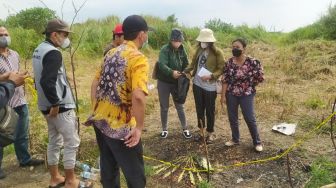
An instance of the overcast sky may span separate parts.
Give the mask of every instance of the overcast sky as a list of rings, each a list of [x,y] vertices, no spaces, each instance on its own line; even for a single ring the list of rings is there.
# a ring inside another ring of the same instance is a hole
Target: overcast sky
[[[329,5],[334,5],[336,0],[229,0],[138,0],[87,0],[87,2],[79,14],[76,22],[82,22],[89,18],[102,18],[109,15],[116,15],[123,19],[127,16],[133,14],[141,14],[157,16],[164,18],[174,13],[179,23],[188,26],[196,26],[203,27],[205,22],[214,18],[219,18],[223,21],[235,25],[247,24],[250,26],[263,25],[268,31],[282,31],[287,32],[306,25],[310,24],[319,19],[322,15],[326,13]],[[5,19],[9,14],[13,14],[25,9],[38,6],[43,7],[42,1],[50,8],[57,11],[58,15],[61,16],[61,5],[63,0],[0,0],[0,19]],[[63,11],[65,20],[70,21],[74,14],[74,12],[71,4],[72,0],[66,0]],[[73,0],[78,6],[85,0]]]

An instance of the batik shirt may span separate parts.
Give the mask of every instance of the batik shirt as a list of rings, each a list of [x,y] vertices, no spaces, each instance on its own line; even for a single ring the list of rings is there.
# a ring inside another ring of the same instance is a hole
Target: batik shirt
[[[135,118],[132,115],[132,92],[137,89],[142,90],[147,96],[148,92],[147,86],[149,66],[147,58],[138,50],[134,42],[129,41],[109,51],[104,58],[104,62],[100,69],[96,74],[96,78],[99,82],[96,91],[96,99],[97,101],[94,107],[94,111],[92,115],[85,124],[96,126],[102,133],[111,138],[116,139],[122,139],[129,133],[130,129],[136,126]]]
[[[224,67],[224,71],[223,82],[228,84],[227,92],[235,96],[247,96],[256,93],[256,91],[255,86],[259,83],[263,81],[264,79],[263,74],[264,76],[263,69],[261,64],[258,60],[248,57],[247,57],[245,61],[241,66],[236,64],[231,57]]]
[[[20,68],[20,65],[19,56],[17,52],[10,49],[8,49],[8,56],[6,57],[0,54],[0,74],[2,74],[6,72],[18,72]],[[8,103],[9,106],[13,108],[27,104],[25,97],[23,86],[18,86],[20,87],[16,87],[15,90],[14,94],[10,101]]]

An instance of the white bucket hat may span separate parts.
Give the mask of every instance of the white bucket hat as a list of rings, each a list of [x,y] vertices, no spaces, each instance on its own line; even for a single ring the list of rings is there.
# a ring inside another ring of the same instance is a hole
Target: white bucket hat
[[[196,39],[197,41],[202,42],[216,42],[216,40],[213,34],[213,31],[211,29],[205,28],[201,30],[197,38]]]

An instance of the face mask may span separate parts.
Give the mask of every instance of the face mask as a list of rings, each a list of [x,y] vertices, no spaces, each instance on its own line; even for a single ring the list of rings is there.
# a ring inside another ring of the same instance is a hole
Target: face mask
[[[240,57],[242,53],[242,50],[237,48],[233,48],[232,51],[233,56],[236,57]]]
[[[202,49],[204,49],[208,47],[208,43],[202,42],[201,41],[201,45],[200,43]]]
[[[60,47],[63,49],[68,48],[70,46],[70,42],[69,38],[65,38],[63,41],[63,42]]]
[[[11,38],[8,36],[4,36],[0,37],[0,48],[4,48],[8,47],[11,43]]]

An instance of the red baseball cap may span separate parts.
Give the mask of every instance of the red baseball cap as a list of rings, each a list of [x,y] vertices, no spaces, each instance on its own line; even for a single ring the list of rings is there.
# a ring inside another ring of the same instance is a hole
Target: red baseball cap
[[[123,34],[122,26],[123,25],[119,23],[119,24],[116,25],[113,31],[113,34]]]

